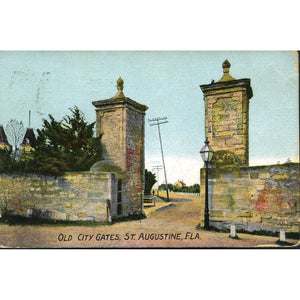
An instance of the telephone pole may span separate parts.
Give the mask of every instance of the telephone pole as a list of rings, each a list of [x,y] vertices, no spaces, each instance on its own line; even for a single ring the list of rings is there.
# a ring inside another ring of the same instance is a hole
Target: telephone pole
[[[158,128],[159,137],[161,150],[162,159],[164,172],[166,188],[167,196],[167,202],[169,202],[169,195],[167,179],[166,169],[165,166],[164,157],[162,143],[160,129],[160,125],[163,124],[168,123],[167,118],[168,117],[155,117],[157,118],[149,119],[148,120],[149,124],[150,122],[150,126],[157,126]]]
[[[162,168],[162,166],[156,165],[158,166],[153,166],[152,169],[152,171],[154,171],[157,177],[157,189],[159,194],[159,172]]]

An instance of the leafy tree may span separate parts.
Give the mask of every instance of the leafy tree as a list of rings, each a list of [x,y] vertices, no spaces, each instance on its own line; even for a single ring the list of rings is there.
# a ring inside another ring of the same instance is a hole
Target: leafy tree
[[[11,170],[12,164],[12,151],[10,150],[4,149],[0,149],[0,173],[7,172]]]
[[[200,193],[200,185],[198,184],[196,184],[189,186],[176,187],[170,184],[168,184],[170,192],[171,191],[183,193]],[[164,184],[160,186],[159,189],[165,190],[166,186],[165,184]]]
[[[151,192],[151,190],[154,185],[157,181],[156,179],[156,175],[146,169],[145,170],[145,194],[150,194]]]
[[[167,188],[166,184],[162,184],[159,186],[159,190],[167,190]],[[168,184],[168,187],[169,191],[174,191],[174,186],[172,184]]]
[[[27,172],[29,161],[27,160],[15,160],[15,158],[12,149],[0,149],[0,173],[6,173],[23,172]],[[29,170],[31,170],[30,167]]]
[[[188,187],[188,192],[191,193],[200,193],[200,184],[195,184],[193,185]]]
[[[102,159],[103,149],[101,142],[101,136],[97,137],[93,137],[94,133],[93,129],[95,122],[88,124],[85,120],[84,114],[76,107],[70,109],[72,114],[64,117],[62,121],[56,121],[53,116],[49,114],[49,120],[43,119],[43,127],[41,130],[37,129],[38,134],[36,142],[33,148],[33,160],[30,167],[35,171],[51,174],[58,176],[63,174],[63,172],[74,171],[84,171],[89,170],[94,163]]]
[[[11,119],[6,126],[5,130],[9,144],[13,145],[13,149],[12,156],[14,160],[18,160],[18,158],[20,150],[20,144],[21,144],[25,133],[25,129],[23,124],[22,121],[18,121],[15,119]]]

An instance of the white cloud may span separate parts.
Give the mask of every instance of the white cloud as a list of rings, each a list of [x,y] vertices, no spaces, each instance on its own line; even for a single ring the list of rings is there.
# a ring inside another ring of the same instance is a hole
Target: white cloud
[[[286,162],[288,158],[289,157],[279,157],[275,158],[273,157],[269,157],[267,158],[250,158],[249,161],[250,166],[262,166],[267,165],[282,164]],[[299,162],[299,156],[295,157],[290,157],[290,160],[293,162]]]

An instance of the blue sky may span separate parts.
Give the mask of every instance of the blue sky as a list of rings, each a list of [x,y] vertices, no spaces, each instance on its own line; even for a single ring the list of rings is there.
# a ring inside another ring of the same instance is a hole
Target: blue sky
[[[250,102],[250,165],[258,165],[284,162],[288,157],[294,161],[299,161],[298,148],[298,112],[299,108],[298,97],[298,71],[296,67],[297,59],[295,53],[286,51],[258,52],[236,51],[232,52],[212,51],[160,51],[72,52],[49,52],[45,51],[35,52],[1,51],[0,56],[0,124],[5,125],[13,117],[28,124],[28,111],[31,110],[31,125],[34,129],[41,127],[42,121],[49,112],[59,119],[68,113],[68,108],[77,105],[85,114],[89,122],[95,121],[95,113],[92,101],[110,98],[116,94],[116,81],[120,75],[124,80],[124,95],[149,107],[146,118],[161,117],[168,117],[169,123],[162,125],[161,130],[168,177],[168,181],[172,183],[181,178],[189,184],[199,181],[199,169],[202,165],[199,152],[204,142],[204,100],[199,85],[210,83],[213,78],[217,82],[222,76],[222,62],[227,58],[231,64],[230,74],[236,79],[250,78],[254,95]],[[151,169],[153,165],[161,164],[161,160],[157,129],[149,126],[146,120],[146,168]],[[164,177],[161,171],[160,178]]]

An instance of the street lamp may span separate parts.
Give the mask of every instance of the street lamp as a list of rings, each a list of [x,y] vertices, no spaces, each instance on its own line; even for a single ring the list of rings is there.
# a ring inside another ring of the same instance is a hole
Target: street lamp
[[[208,165],[212,158],[213,154],[211,147],[209,147],[209,143],[208,138],[207,139],[206,137],[205,144],[200,151],[201,156],[203,161],[204,161],[206,167],[205,178],[205,204],[204,223],[204,228],[207,229],[209,228],[209,216],[208,197]]]

